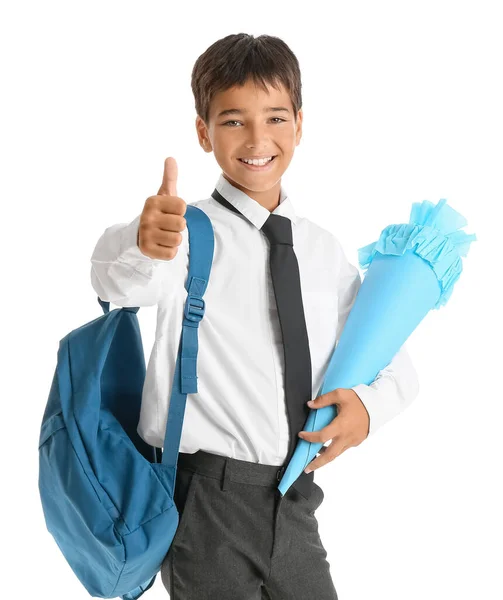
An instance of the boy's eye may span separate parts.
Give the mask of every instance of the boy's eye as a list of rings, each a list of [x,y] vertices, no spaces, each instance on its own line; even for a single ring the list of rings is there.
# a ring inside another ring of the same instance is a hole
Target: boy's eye
[[[221,125],[227,125],[230,123],[239,123],[239,121],[235,120],[232,120],[225,122]],[[278,117],[273,117],[272,120],[275,120],[280,122],[284,122],[285,120]]]

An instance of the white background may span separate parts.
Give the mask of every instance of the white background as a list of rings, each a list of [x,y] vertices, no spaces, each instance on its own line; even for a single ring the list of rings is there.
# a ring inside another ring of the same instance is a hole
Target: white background
[[[203,3],[89,1],[85,2],[19,2],[2,5],[0,20],[2,68],[1,119],[2,287],[3,407],[2,432],[3,598],[87,599],[88,593],[74,575],[46,528],[38,492],[38,435],[55,365],[59,340],[69,332],[102,314],[90,282],[90,255],[106,226],[131,220],[140,213],[147,197],[158,192],[166,156],[176,157],[179,171],[178,192],[188,203],[210,196],[220,172],[217,161],[198,146],[190,74],[194,61],[213,42],[233,32],[279,35],[299,58],[303,78],[304,135],[282,180],[298,212],[337,234],[354,265],[358,248],[376,240],[385,225],[408,221],[411,203],[444,198],[468,220],[467,233],[477,233],[448,306],[429,313],[409,339],[408,348],[420,376],[421,392],[414,404],[358,447],[350,449],[315,474],[326,495],[316,515],[340,600],[502,599],[502,395],[499,379],[502,370],[500,286],[503,142],[502,35],[501,3],[484,1],[358,2],[217,2]],[[139,310],[146,359],[153,342],[156,308]],[[168,597],[159,577],[146,598]]]

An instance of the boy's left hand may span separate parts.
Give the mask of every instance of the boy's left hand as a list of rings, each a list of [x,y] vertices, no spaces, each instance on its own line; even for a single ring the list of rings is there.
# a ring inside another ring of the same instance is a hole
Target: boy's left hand
[[[318,431],[309,432],[304,430],[298,434],[300,438],[310,442],[324,443],[328,440],[332,440],[330,445],[320,448],[319,455],[306,467],[305,472],[310,472],[330,462],[349,448],[358,445],[368,437],[370,420],[367,410],[355,391],[351,389],[339,388],[313,399],[311,408],[316,409],[335,404],[338,412],[337,416],[325,427]]]

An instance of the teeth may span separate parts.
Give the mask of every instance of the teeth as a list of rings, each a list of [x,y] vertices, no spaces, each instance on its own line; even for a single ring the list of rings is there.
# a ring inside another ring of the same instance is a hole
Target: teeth
[[[266,164],[274,157],[271,157],[273,156],[262,159],[252,159],[254,160],[246,159],[239,159],[242,161],[247,163],[248,164],[257,165],[261,165],[262,166]]]

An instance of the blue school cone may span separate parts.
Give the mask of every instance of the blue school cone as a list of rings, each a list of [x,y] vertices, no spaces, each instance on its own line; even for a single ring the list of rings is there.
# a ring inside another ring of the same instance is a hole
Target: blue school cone
[[[430,310],[437,309],[446,304],[462,271],[462,256],[466,256],[471,242],[477,239],[475,235],[459,230],[467,224],[464,217],[453,209],[442,199],[435,205],[426,200],[421,203],[413,203],[409,223],[389,225],[382,231],[378,241],[359,249],[359,267],[367,271],[328,366],[319,396],[339,388],[351,388],[362,383],[370,385],[380,371],[388,365],[404,343]],[[324,445],[299,439],[295,451],[278,486],[283,496]],[[317,409],[311,409],[303,431],[320,431],[338,415],[335,404]]]

